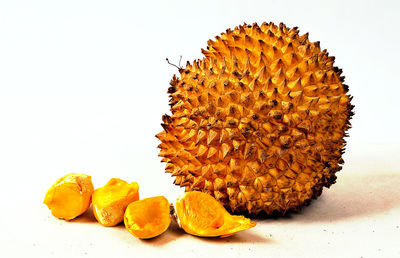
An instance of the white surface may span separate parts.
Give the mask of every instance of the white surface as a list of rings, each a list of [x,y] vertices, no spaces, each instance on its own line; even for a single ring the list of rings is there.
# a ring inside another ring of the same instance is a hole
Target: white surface
[[[399,3],[394,1],[255,1],[251,3],[232,1],[186,2],[162,1],[157,2],[113,1],[0,1],[0,170],[1,176],[0,257],[115,257],[128,256],[151,257],[179,256],[282,257],[399,257],[400,177],[399,157],[400,129],[398,99],[400,92],[398,76],[399,44]],[[102,185],[112,176],[139,182],[141,197],[165,194],[172,202],[182,190],[173,185],[171,177],[163,172],[164,165],[159,162],[156,135],[160,130],[161,115],[168,112],[167,84],[176,70],[165,62],[166,57],[177,63],[181,54],[184,61],[201,57],[200,48],[206,47],[206,41],[228,28],[245,22],[266,21],[284,22],[289,26],[299,26],[301,33],[310,32],[310,39],[322,41],[320,46],[336,57],[336,65],[343,68],[356,108],[346,154],[344,168],[338,175],[338,182],[301,213],[287,218],[258,220],[257,227],[226,239],[201,239],[184,234],[174,226],[162,236],[150,241],[140,241],[131,236],[123,227],[105,228],[94,222],[90,212],[73,222],[60,221],[52,217],[42,201],[47,188],[58,178],[70,172],[90,173],[96,188]]]

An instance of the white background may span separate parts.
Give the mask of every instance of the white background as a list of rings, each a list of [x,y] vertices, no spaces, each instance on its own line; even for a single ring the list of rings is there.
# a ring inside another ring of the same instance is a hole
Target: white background
[[[183,256],[302,257],[400,257],[400,218],[400,159],[399,84],[400,6],[398,1],[146,1],[4,1],[0,2],[0,170],[1,176],[0,257],[80,257],[127,256],[148,257]],[[161,116],[169,111],[167,90],[169,81],[177,70],[166,63],[165,57],[178,64],[180,54],[185,62],[202,57],[200,49],[206,47],[207,40],[236,25],[263,21],[284,22],[288,27],[298,26],[301,33],[310,32],[310,41],[321,41],[321,47],[336,57],[336,65],[342,68],[356,107],[346,153],[344,169],[338,174],[338,182],[299,214],[279,219],[258,219],[257,227],[227,239],[202,239],[189,236],[174,226],[160,237],[150,241],[140,241],[125,231],[123,226],[104,228],[93,221],[92,215],[88,213],[72,222],[56,220],[42,203],[46,191],[56,179],[70,172],[91,174],[95,187],[103,186],[111,176],[139,182],[141,197],[164,195],[172,202],[182,190],[172,184],[172,178],[163,172],[164,167],[157,155],[158,140],[153,136],[161,130]]]

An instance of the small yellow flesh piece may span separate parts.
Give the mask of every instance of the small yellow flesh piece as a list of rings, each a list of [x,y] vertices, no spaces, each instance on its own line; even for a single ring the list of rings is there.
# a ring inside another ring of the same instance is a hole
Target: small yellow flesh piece
[[[71,220],[85,212],[89,208],[91,201],[91,197],[94,189],[91,181],[91,177],[87,175],[81,174],[72,173],[67,175],[66,175],[56,181],[56,183],[52,185],[45,195],[44,204],[46,204],[51,211],[52,215],[60,219]]]
[[[171,222],[170,217],[170,206],[168,201],[165,197],[161,196],[152,197],[137,201],[129,204],[125,212],[124,220],[125,226],[130,233],[136,237],[143,239],[147,239],[155,237],[161,234],[167,230]]]
[[[176,206],[176,212],[181,226],[187,233],[198,236],[205,237],[217,237],[219,236],[224,237],[229,236],[235,233],[255,226],[256,222],[250,220],[242,216],[235,216],[228,213],[222,205],[210,195],[202,192],[193,191],[184,193],[181,197],[177,199]]]
[[[113,178],[108,181],[106,185],[95,190],[92,196],[92,202],[93,212],[98,222],[104,226],[114,226],[118,224],[124,220],[124,214],[127,206],[131,203],[135,201],[139,200],[139,187],[136,182],[130,183],[130,184],[123,180],[117,178]]]

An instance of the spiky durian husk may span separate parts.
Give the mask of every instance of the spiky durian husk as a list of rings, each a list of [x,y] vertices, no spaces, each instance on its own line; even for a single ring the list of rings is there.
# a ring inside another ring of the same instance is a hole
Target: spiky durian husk
[[[166,164],[166,171],[176,177],[175,184],[185,187],[186,191],[196,190],[209,193],[233,212],[247,212],[254,215],[264,210],[268,215],[275,211],[283,213],[289,210],[295,210],[320,195],[324,186],[328,187],[336,181],[335,173],[341,169],[342,155],[344,151],[346,131],[350,126],[349,121],[353,113],[347,86],[343,83],[342,70],[333,66],[334,58],[325,50],[321,51],[319,42],[309,42],[308,33],[300,36],[296,28],[289,29],[283,24],[263,23],[260,27],[256,24],[239,26],[220,35],[213,41],[209,40],[207,50],[202,50],[205,57],[179,70],[181,78],[173,77],[169,91],[172,116],[163,115],[163,131],[156,136],[161,142],[159,155]]]

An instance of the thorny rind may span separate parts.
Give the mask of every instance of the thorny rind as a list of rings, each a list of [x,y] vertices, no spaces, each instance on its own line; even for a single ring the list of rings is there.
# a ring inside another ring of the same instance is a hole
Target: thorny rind
[[[174,204],[172,203],[170,203],[170,215],[173,221],[177,224],[179,228],[182,228],[179,218],[177,215],[175,208],[174,209]]]

